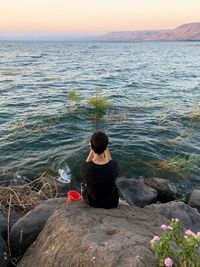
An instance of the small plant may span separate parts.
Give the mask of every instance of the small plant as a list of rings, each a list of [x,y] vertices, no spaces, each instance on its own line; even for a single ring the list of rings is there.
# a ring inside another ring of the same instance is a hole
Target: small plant
[[[81,100],[81,98],[77,95],[76,90],[70,90],[68,93],[68,99],[73,102],[77,104],[79,104]]]
[[[102,113],[104,113],[108,106],[108,102],[106,98],[106,97],[99,95],[99,93],[97,89],[96,88],[96,93],[95,97],[91,97],[88,101],[88,103],[89,107],[90,107],[94,110],[94,114],[97,115],[102,115]]]
[[[198,158],[195,156],[191,154],[192,155],[188,155],[190,156],[186,158],[186,156],[184,157],[183,158],[178,155],[172,158],[168,163],[168,165],[169,169],[174,170],[176,172],[181,172],[186,171],[184,172],[189,172],[195,168],[198,163]]]
[[[160,169],[164,169],[168,170],[172,172],[180,173],[181,172],[185,172],[190,173],[197,165],[199,161],[199,159],[195,156],[191,154],[189,157],[182,157],[179,155],[173,157],[167,161],[148,161],[150,162],[143,161],[139,161],[143,164],[153,168]]]
[[[194,111],[190,113],[190,116],[193,118],[191,119],[198,120],[200,119],[200,110],[196,110],[198,111]]]
[[[20,120],[18,121],[17,121],[11,124],[11,129],[14,134],[17,134],[21,129],[25,129],[25,121]]]
[[[152,250],[157,260],[160,267],[165,267],[163,266],[171,267],[169,266],[178,267],[199,267],[198,249],[200,246],[200,231],[196,234],[189,230],[185,231],[185,234],[182,230],[178,219],[172,219],[170,225],[171,226],[164,225],[160,225],[163,232],[161,236],[155,236],[151,241]]]

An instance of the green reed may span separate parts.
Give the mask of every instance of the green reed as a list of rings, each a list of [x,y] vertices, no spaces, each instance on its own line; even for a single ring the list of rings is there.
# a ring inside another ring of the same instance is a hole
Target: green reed
[[[75,90],[70,90],[68,93],[68,98],[70,101],[76,103],[74,104],[79,104],[81,101],[81,96],[80,98],[77,94],[77,91]]]
[[[194,169],[196,168],[199,162],[199,161],[198,157],[192,154],[188,155],[184,156],[184,157],[180,155],[172,156],[169,160],[163,161],[146,161],[140,160],[140,163],[149,167],[159,169],[163,169],[168,170],[172,172],[180,173],[182,172],[189,173]]]
[[[97,89],[96,88],[96,93],[94,97],[93,96],[89,98],[88,102],[88,106],[93,109],[93,111],[97,114],[104,113],[105,111],[108,107],[108,102],[107,98],[99,94],[99,90]]]

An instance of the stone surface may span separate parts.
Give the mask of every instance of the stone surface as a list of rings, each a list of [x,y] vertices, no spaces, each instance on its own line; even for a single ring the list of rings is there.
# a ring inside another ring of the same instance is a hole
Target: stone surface
[[[157,190],[158,194],[158,200],[165,203],[166,202],[177,199],[178,193],[178,191],[175,185],[168,180],[160,178],[148,178],[146,179],[142,179],[142,182],[146,185]]]
[[[115,209],[108,210],[91,208],[82,201],[72,203],[68,206],[64,205],[55,211],[46,224],[36,241],[27,251],[17,267],[63,267],[76,266],[89,267],[93,266],[98,267],[150,267],[158,267],[151,250],[150,241],[154,235],[161,234],[160,225],[164,223],[168,225],[169,221],[160,214],[150,209],[144,209],[122,205]]]
[[[0,186],[18,185],[24,182],[24,179],[15,173],[11,172],[4,172],[0,171]]]
[[[144,184],[139,180],[128,179],[126,178],[120,177],[122,178],[118,178],[116,183],[119,191],[122,197],[127,201],[129,205],[134,205],[138,207],[143,207],[146,205],[148,205],[155,202],[157,198],[157,192],[156,190],[149,187]]]
[[[144,208],[147,209],[154,210],[160,213],[164,216],[169,219],[173,218],[177,218],[180,220],[180,224],[186,229],[189,229],[196,233],[196,232],[200,231],[200,215],[197,210],[191,207],[183,202],[179,201],[173,201],[168,203],[162,204],[153,204]]]
[[[196,189],[194,190],[193,190],[189,198],[188,205],[189,205],[194,208],[196,208],[200,213],[200,189]]]
[[[4,240],[0,234],[0,266],[3,267],[7,267],[9,262],[8,257],[8,255],[6,251],[6,245]]]
[[[5,240],[7,239],[8,222],[8,215],[6,214],[0,213],[0,233]],[[25,214],[21,213],[19,213],[15,212],[10,214],[9,227],[10,228]]]
[[[29,212],[23,217],[16,222],[12,227],[10,233],[10,237],[11,249],[12,257],[19,257],[24,254],[24,253],[29,246],[35,241],[38,235],[43,228],[46,222],[49,217],[55,210],[57,208],[63,203],[65,202],[65,198],[58,198],[56,199],[50,199],[45,201],[36,207],[36,208]]]

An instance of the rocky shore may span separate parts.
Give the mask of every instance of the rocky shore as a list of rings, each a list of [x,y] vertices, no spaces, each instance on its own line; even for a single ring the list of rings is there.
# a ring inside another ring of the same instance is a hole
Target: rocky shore
[[[110,210],[92,208],[86,205],[83,200],[66,205],[65,196],[55,198],[51,198],[43,201],[28,212],[22,212],[15,210],[6,214],[4,210],[3,203],[1,203],[0,216],[0,267],[7,267],[16,266],[23,267],[39,267],[98,266],[96,267],[109,266],[158,267],[157,262],[152,252],[150,242],[153,236],[161,234],[160,224],[169,224],[170,218],[178,218],[182,227],[196,232],[200,231],[200,189],[193,190],[187,198],[183,199],[181,193],[176,185],[164,179],[158,178],[154,178],[134,180],[121,177],[116,181],[122,198],[127,201],[129,205],[120,204],[118,208]],[[13,185],[13,175],[0,174],[0,186],[8,187]]]

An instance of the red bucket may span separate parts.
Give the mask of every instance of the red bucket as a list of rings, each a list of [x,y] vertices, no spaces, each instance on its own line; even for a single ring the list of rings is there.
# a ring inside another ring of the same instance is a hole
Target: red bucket
[[[67,205],[70,201],[71,202],[79,200],[81,196],[79,192],[72,190],[70,191],[68,191],[68,195],[66,199],[66,200]]]

